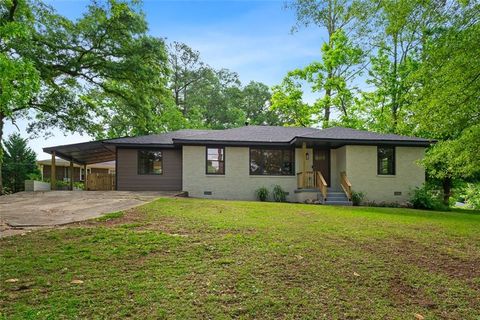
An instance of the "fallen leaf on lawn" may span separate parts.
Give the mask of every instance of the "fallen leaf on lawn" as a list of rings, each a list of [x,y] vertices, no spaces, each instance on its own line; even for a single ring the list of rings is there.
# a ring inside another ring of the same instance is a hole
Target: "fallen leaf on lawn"
[[[12,278],[10,279],[5,280],[5,282],[12,283],[20,281],[18,280],[20,279]]]
[[[425,319],[423,315],[417,313],[414,315],[417,320],[424,320]]]
[[[354,276],[358,277],[361,275],[356,272],[353,272],[353,274]]]
[[[70,282],[73,284],[83,284],[84,282],[84,281],[76,279],[75,279]]]
[[[303,258],[303,256],[299,255],[294,256],[299,260],[302,260]]]

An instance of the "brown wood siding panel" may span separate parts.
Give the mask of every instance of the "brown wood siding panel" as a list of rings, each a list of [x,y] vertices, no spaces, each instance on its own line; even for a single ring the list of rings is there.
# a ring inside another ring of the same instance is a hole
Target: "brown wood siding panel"
[[[181,149],[161,149],[163,158],[163,175],[138,175],[137,173],[138,149],[118,149],[117,168],[117,190],[142,191],[178,191],[182,190],[182,153]]]

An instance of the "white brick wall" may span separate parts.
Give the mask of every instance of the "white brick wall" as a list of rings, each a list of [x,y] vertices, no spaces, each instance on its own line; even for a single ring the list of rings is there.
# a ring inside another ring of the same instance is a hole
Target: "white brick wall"
[[[297,187],[297,181],[296,176],[253,176],[249,174],[249,147],[225,147],[225,175],[207,175],[205,172],[205,146],[183,146],[183,190],[188,192],[190,196],[208,198],[240,200],[256,200],[255,190],[261,187],[266,187],[271,191],[273,185],[277,184],[290,194],[286,197],[288,201],[295,201],[294,191]],[[301,149],[296,149],[296,172],[299,171],[302,165],[298,159],[300,159]],[[204,191],[210,191],[213,195],[205,195]],[[312,157],[310,157],[310,167]]]
[[[377,146],[354,146],[350,145],[331,150],[331,181],[334,188],[341,190],[338,181],[339,173],[344,170],[352,184],[352,190],[366,193],[366,200],[378,202],[403,202],[408,200],[410,191],[424,182],[425,173],[423,168],[416,162],[424,156],[424,147],[396,147],[396,176],[377,176]],[[297,187],[297,176],[250,176],[249,171],[249,147],[225,147],[225,175],[206,175],[205,170],[205,146],[183,146],[183,190],[188,191],[190,196],[208,198],[240,200],[255,200],[255,190],[263,186],[271,190],[273,185],[279,184],[285,191],[289,192],[288,201],[297,201],[294,191]],[[295,173],[302,171],[302,150],[297,148],[295,154]],[[306,149],[310,155],[306,170],[312,170],[312,164],[313,154],[311,149]],[[401,192],[400,197],[393,194],[397,191]],[[213,193],[205,196],[205,191]]]
[[[409,195],[410,191],[424,182],[425,178],[425,170],[417,162],[424,157],[425,148],[421,147],[396,147],[396,157],[395,162],[396,168],[394,176],[377,175],[377,146],[354,146],[350,145],[346,147],[346,168],[347,176],[351,183],[354,191],[366,193],[366,200],[378,202],[404,202],[409,200]],[[401,192],[401,195],[394,195],[394,192]]]

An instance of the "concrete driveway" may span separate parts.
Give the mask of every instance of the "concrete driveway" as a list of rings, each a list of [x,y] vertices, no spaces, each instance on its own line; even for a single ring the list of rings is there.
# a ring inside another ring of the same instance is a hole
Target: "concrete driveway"
[[[159,192],[101,191],[50,191],[48,192],[22,192],[10,195],[0,196],[0,237],[18,233],[18,230],[31,229],[56,226],[89,219],[99,217],[107,213],[124,210],[149,202],[160,197],[173,196],[179,192]]]

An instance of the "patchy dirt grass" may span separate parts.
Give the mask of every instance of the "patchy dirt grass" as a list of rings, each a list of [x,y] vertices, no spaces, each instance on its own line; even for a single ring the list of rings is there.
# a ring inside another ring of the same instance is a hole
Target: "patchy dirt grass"
[[[275,319],[414,319],[416,314],[429,319],[480,319],[480,215],[453,212],[447,213],[385,208],[350,208],[289,204],[181,199],[162,199],[139,208],[55,230],[40,231],[0,240],[0,318],[11,319],[117,318],[200,319],[208,318]]]

